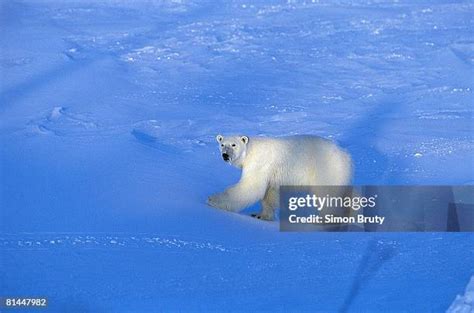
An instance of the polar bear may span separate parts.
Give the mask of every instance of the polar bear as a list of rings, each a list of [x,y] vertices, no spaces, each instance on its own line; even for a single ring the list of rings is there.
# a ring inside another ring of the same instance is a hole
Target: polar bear
[[[226,137],[219,135],[215,137],[219,144],[221,155],[224,161],[242,170],[241,180],[235,185],[230,187],[221,193],[210,196],[207,201],[210,206],[230,211],[237,212],[261,200],[262,209],[260,213],[251,216],[266,220],[273,220],[275,210],[279,205],[279,187],[283,185],[297,186],[302,185],[350,185],[352,177],[352,161],[349,154],[332,142],[317,136],[303,135],[276,138],[237,136]]]

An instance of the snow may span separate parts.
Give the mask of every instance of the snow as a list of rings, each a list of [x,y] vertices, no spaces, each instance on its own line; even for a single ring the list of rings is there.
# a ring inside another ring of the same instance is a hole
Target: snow
[[[460,295],[456,296],[455,300],[454,301],[449,308],[448,307],[447,313],[470,313],[474,312],[474,276],[472,276],[467,286],[466,287],[465,294],[461,296]]]
[[[331,138],[350,151],[356,163],[355,184],[474,184],[473,123],[474,53],[472,3],[444,0],[415,2],[402,0],[266,1],[170,1],[164,0],[120,1],[11,1],[0,3],[0,295],[48,295],[50,311],[223,311],[289,310],[294,311],[403,311],[407,312],[446,311],[457,294],[461,294],[474,271],[473,235],[468,233],[448,234],[279,233],[278,224],[259,221],[246,216],[258,205],[239,215],[215,210],[205,205],[206,197],[239,180],[239,171],[221,162],[214,137],[217,133],[277,136],[309,133]]]

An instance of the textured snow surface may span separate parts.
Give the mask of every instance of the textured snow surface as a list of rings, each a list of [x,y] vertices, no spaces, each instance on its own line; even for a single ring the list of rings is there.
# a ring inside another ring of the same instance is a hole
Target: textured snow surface
[[[452,304],[447,311],[447,313],[470,313],[474,312],[474,276],[472,276],[466,288],[464,295],[458,295]]]
[[[245,215],[258,205],[239,215],[215,210],[205,205],[206,197],[239,180],[239,171],[221,162],[214,137],[217,133],[277,136],[314,133],[337,141],[352,154],[356,164],[355,184],[474,184],[473,96],[474,80],[473,2],[469,1],[362,1],[177,1],[169,0],[118,1],[0,1],[0,295],[49,296],[50,312],[179,311],[256,311],[445,312],[474,273],[473,234],[395,234],[279,233],[277,223],[257,221]]]

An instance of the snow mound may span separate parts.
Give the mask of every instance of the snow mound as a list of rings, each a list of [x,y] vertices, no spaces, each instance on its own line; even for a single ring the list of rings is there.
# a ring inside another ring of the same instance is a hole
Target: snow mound
[[[214,137],[212,133],[206,128],[200,127],[201,123],[189,119],[187,120],[160,121],[154,120],[147,120],[136,122],[132,127],[131,133],[139,142],[153,146],[162,146],[164,145],[170,148],[179,149],[186,151],[190,151],[197,146],[204,146],[210,143],[210,139]]]
[[[465,293],[463,296],[459,295],[456,296],[456,298],[449,308],[448,307],[447,313],[473,313],[474,311],[474,276],[472,276],[466,288]]]

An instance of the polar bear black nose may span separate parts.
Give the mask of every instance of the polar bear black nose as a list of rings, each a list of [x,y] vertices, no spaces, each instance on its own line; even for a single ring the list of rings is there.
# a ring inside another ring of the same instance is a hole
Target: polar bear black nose
[[[228,161],[229,159],[229,155],[227,153],[223,153],[222,156],[224,160],[224,161]]]

